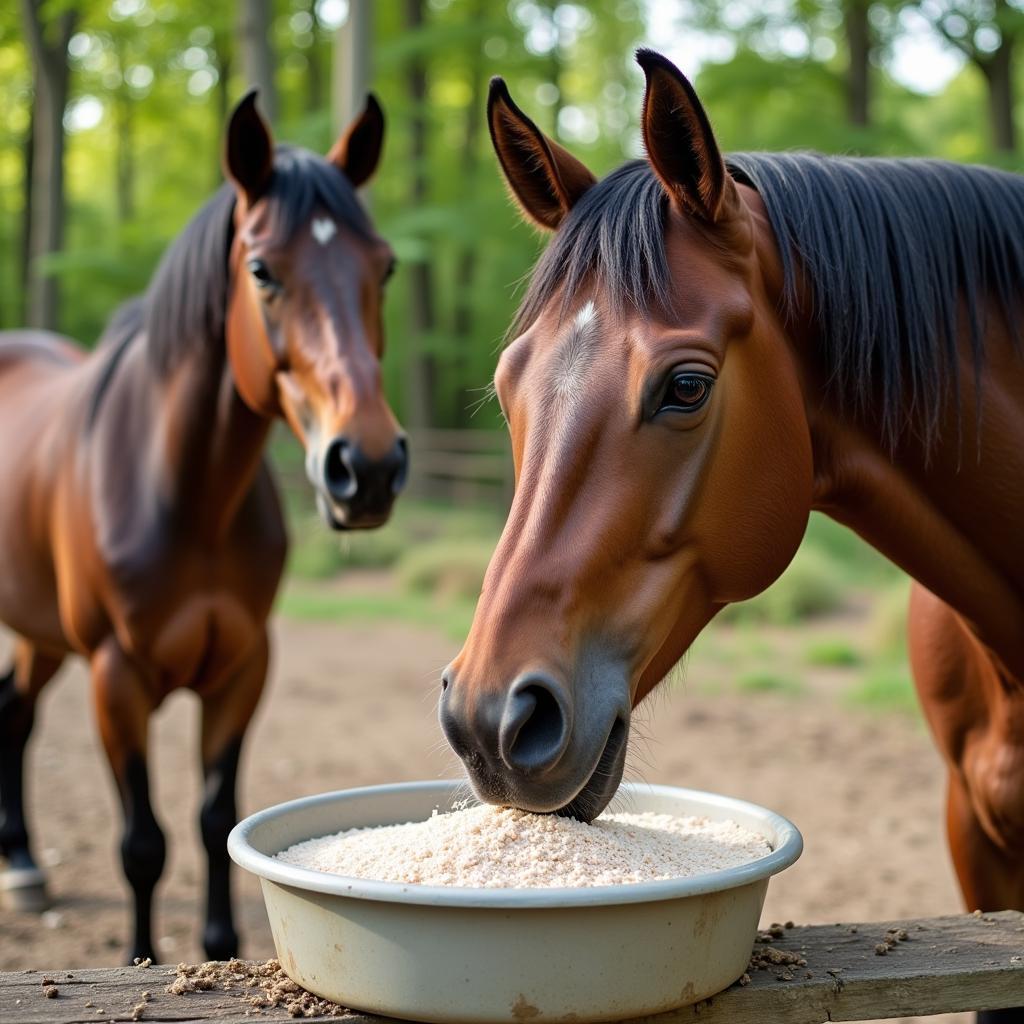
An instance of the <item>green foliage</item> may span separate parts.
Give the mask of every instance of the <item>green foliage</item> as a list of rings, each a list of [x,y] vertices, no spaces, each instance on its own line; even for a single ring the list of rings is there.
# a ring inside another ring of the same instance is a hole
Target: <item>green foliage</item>
[[[804,542],[827,554],[841,574],[845,583],[869,586],[889,585],[901,578],[901,573],[888,559],[867,544],[851,530],[821,513],[813,512],[809,520]]]
[[[793,676],[786,676],[763,670],[757,670],[745,673],[737,677],[736,684],[739,690],[749,693],[775,693],[793,696],[799,695],[804,689],[802,682]]]
[[[869,631],[872,645],[877,655],[891,659],[905,659],[907,651],[907,618],[909,599],[909,580],[904,576],[879,593],[873,603]]]
[[[373,85],[389,115],[385,159],[370,191],[374,217],[402,260],[385,311],[387,336],[386,385],[400,417],[407,412],[414,351],[433,360],[434,426],[495,426],[498,414],[492,404],[471,418],[474,391],[489,378],[523,278],[543,242],[517,217],[500,179],[482,117],[488,77],[501,72],[521,105],[600,174],[638,152],[638,123],[642,77],[632,61],[632,48],[651,37],[652,6],[635,0],[490,4],[482,0],[429,0],[422,28],[408,30],[404,4],[374,4]],[[72,42],[67,164],[68,212],[65,249],[44,268],[62,278],[61,329],[88,345],[94,342],[115,305],[144,287],[162,250],[220,181],[221,133],[229,106],[244,90],[233,3],[226,0],[61,0],[79,11],[79,31]],[[873,126],[851,128],[844,107],[845,56],[839,0],[796,0],[770,5],[690,1],[678,6],[678,26],[715,32],[734,51],[727,61],[705,64],[696,82],[725,148],[806,147],[845,152],[925,154],[990,161],[984,78],[970,65],[938,96],[920,96],[895,83],[884,70],[900,26],[894,0],[871,4],[877,51]],[[330,5],[305,0],[274,0],[271,32],[280,98],[278,136],[326,152],[340,128],[330,109],[333,27],[320,19]],[[15,4],[6,4],[0,18],[0,328],[22,323],[21,250],[31,75]],[[429,265],[435,323],[413,334],[410,266]],[[425,62],[428,102],[418,106],[408,93],[409,67],[415,59]],[[414,163],[410,126],[416,114],[426,119],[426,156]],[[415,168],[424,170],[426,196],[413,201],[410,182]],[[798,57],[785,42],[794,35],[807,41]]]
[[[861,664],[862,657],[859,651],[847,641],[840,638],[831,638],[814,641],[807,647],[804,658],[807,664],[819,667],[852,667]]]
[[[864,707],[877,712],[896,712],[916,715],[920,713],[917,698],[908,669],[904,666],[883,666],[870,671],[863,680],[848,691],[847,698],[851,705]]]

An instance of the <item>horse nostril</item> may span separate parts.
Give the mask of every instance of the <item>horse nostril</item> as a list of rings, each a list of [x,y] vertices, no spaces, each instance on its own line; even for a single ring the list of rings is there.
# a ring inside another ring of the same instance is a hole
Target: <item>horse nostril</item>
[[[353,498],[359,488],[352,456],[352,451],[348,441],[343,438],[337,438],[328,446],[324,459],[324,482],[328,491],[335,500],[345,501]]]
[[[404,436],[397,439],[395,447],[395,468],[391,484],[392,493],[397,495],[404,487],[407,479],[409,461],[407,440]]]
[[[510,695],[500,727],[499,750],[502,759],[508,767],[526,774],[537,774],[552,768],[561,757],[568,743],[570,726],[565,697],[554,681],[539,677],[533,677],[514,687]]]

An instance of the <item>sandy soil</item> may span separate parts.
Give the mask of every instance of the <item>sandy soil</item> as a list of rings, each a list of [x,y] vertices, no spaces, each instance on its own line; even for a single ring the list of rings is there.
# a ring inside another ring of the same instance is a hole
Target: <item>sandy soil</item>
[[[844,707],[816,688],[804,696],[703,694],[696,682],[700,664],[692,664],[687,681],[661,694],[643,715],[639,731],[647,736],[632,755],[631,777],[712,789],[765,803],[792,818],[804,832],[807,850],[798,865],[772,883],[764,920],[813,922],[885,919],[956,912],[961,908],[941,831],[943,770],[923,727],[903,717],[884,718]],[[295,796],[353,785],[458,774],[433,717],[437,675],[458,646],[433,632],[403,625],[336,625],[283,621],[277,624],[273,678],[246,749],[242,808],[247,811]],[[127,931],[126,893],[116,854],[119,830],[117,806],[93,724],[84,670],[77,664],[65,670],[46,692],[31,753],[30,805],[37,851],[49,872],[55,907],[41,919],[0,911],[0,968],[101,966],[120,963]],[[196,822],[199,793],[196,703],[184,693],[169,700],[153,719],[155,804],[170,841],[168,866],[159,893],[157,936],[161,959],[172,962],[202,957],[197,941],[203,876]],[[273,952],[257,886],[250,878],[238,878],[237,900],[246,956],[263,957]]]

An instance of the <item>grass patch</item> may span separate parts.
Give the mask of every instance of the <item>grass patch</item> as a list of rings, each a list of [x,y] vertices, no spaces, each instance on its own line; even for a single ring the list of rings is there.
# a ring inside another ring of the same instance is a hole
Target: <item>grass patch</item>
[[[735,682],[739,690],[750,693],[777,693],[791,695],[797,695],[803,692],[804,688],[801,681],[791,676],[785,676],[762,670],[757,670],[741,674]]]
[[[873,603],[868,629],[872,646],[878,655],[893,660],[905,658],[907,653],[907,621],[909,600],[910,582],[907,578],[903,578],[880,593]]]
[[[920,712],[916,693],[907,668],[895,666],[877,668],[867,674],[863,680],[848,691],[847,698],[850,704],[883,713],[897,712],[917,716]]]
[[[826,554],[831,560],[845,583],[873,587],[886,584],[900,578],[903,574],[888,559],[865,542],[851,530],[821,513],[812,511],[803,543]]]
[[[374,568],[385,569],[432,559],[435,566],[444,561],[465,565],[468,558],[454,551],[456,547],[463,546],[472,551],[473,564],[479,563],[485,549],[488,556],[496,544],[501,522],[491,511],[478,509],[457,509],[426,502],[400,501],[391,520],[377,530],[340,533],[330,531],[313,512],[313,495],[309,488],[295,486],[285,492],[291,539],[289,572],[296,577],[315,580],[328,579],[351,568]],[[423,554],[435,544],[443,549],[433,556]],[[456,585],[456,590],[464,594],[468,585]],[[416,577],[420,572],[409,570]]]
[[[489,540],[443,540],[421,545],[406,552],[399,561],[397,568],[399,579],[404,588],[414,593],[427,594],[446,599],[474,601],[480,593],[484,576],[494,547]]]
[[[788,625],[834,612],[842,606],[846,586],[841,569],[827,552],[811,544],[805,544],[798,551],[791,564],[779,579],[763,593],[754,599],[727,607],[720,616],[725,622],[764,622],[780,625]]]
[[[807,648],[804,655],[804,659],[807,664],[818,667],[854,667],[860,665],[863,659],[859,651],[848,642],[840,638],[829,638],[813,642]]]
[[[473,602],[455,600],[440,602],[428,596],[408,593],[353,595],[332,593],[328,590],[309,586],[294,585],[286,587],[277,603],[277,611],[282,615],[298,619],[336,622],[403,622],[441,630],[454,641],[462,640],[468,632],[474,609]]]

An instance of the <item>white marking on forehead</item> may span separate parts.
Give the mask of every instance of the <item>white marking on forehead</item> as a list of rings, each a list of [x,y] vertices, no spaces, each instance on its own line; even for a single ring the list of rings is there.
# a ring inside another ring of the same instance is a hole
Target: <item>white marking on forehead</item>
[[[552,383],[554,396],[559,403],[570,402],[578,396],[583,386],[583,375],[590,360],[592,342],[596,339],[596,328],[598,324],[598,313],[593,301],[588,301],[575,316],[556,353]]]
[[[321,246],[327,245],[337,231],[337,227],[334,221],[329,218],[314,218],[311,227],[312,235]]]

